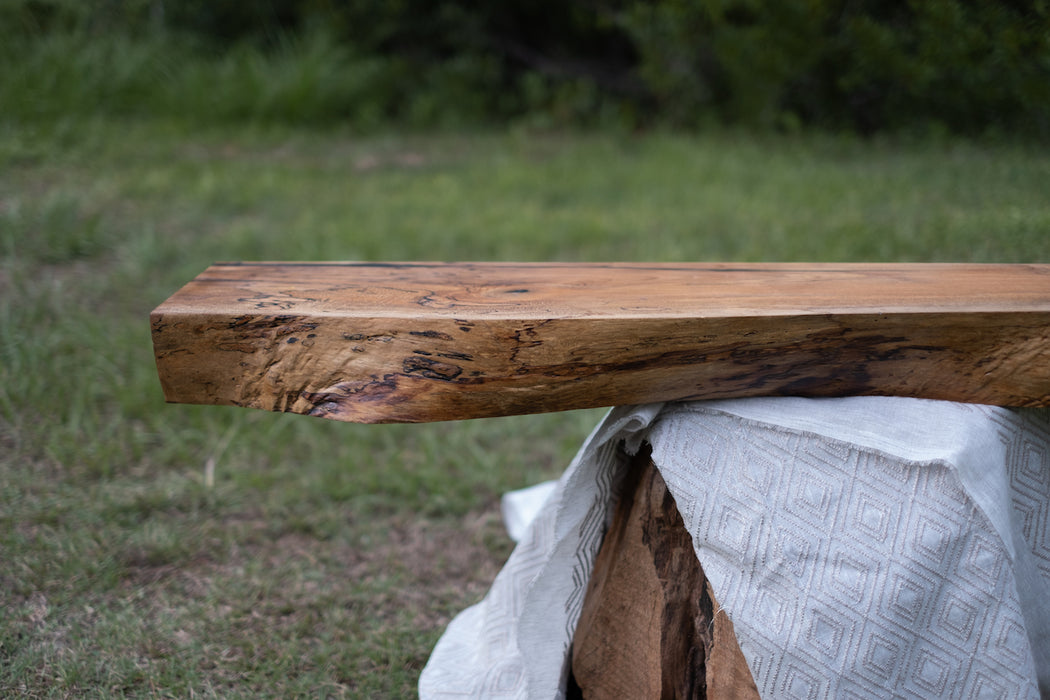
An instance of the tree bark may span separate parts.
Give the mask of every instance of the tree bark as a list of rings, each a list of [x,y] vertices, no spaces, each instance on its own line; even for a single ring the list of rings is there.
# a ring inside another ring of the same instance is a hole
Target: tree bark
[[[758,698],[758,693],[727,616],[721,611],[694,552],[691,538],[668,490],[647,452],[635,459],[612,524],[596,560],[573,643],[571,685],[586,700],[645,698],[668,700]]]

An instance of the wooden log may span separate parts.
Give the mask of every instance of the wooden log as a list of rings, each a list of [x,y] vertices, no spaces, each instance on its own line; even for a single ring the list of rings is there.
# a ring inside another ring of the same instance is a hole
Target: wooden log
[[[243,406],[358,422],[415,422],[460,419],[674,400],[783,395],[809,396],[894,395],[1015,406],[1048,405],[1050,396],[1050,265],[892,264],[499,264],[242,263],[214,265],[157,308],[150,317],[159,376],[168,401]]]
[[[662,478],[646,452],[634,460],[613,520],[595,563],[573,641],[570,692],[587,700],[642,698],[672,700],[758,698],[757,688],[737,643],[732,623],[719,606],[694,552],[690,535]]]

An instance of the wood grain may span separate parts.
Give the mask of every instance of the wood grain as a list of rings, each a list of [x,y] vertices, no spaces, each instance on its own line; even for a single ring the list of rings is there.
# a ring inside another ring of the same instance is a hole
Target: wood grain
[[[572,681],[583,699],[657,698],[668,700],[758,698],[758,692],[727,615],[721,611],[692,546],[692,540],[673,499],[646,451],[634,459],[612,522],[595,562],[572,646]]]
[[[1014,406],[1050,405],[1050,265],[878,264],[765,264],[231,263],[212,266],[152,312],[152,331],[160,381],[168,401],[243,406],[367,423],[437,421],[673,400],[780,395],[815,396],[896,395]]]

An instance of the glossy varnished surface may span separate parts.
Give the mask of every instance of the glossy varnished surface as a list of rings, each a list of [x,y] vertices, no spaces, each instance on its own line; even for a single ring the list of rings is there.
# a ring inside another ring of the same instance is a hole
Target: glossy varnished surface
[[[1008,265],[473,264],[241,263],[212,266],[153,312],[153,336],[161,382],[169,401],[247,406],[361,422],[444,420],[669,400],[767,395],[899,395],[1009,405],[1046,405],[1050,397],[1050,265]]]

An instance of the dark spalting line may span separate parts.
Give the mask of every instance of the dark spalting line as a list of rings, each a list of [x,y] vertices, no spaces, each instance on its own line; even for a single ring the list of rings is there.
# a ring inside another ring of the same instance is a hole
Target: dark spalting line
[[[866,391],[871,390],[872,377],[867,366],[895,362],[917,353],[951,354],[952,347],[923,344],[902,346],[903,337],[875,335],[849,337],[851,331],[835,331],[813,336],[805,341],[754,347],[742,341],[720,347],[672,351],[647,355],[628,360],[599,363],[582,360],[548,365],[522,364],[517,360],[518,347],[512,353],[511,362],[520,364],[513,374],[520,377],[530,375],[578,380],[602,374],[618,374],[650,369],[684,367],[708,364],[715,366],[740,365],[743,369],[739,374],[729,375],[723,378],[757,390],[767,385],[787,384],[799,388],[812,388],[816,383],[854,386]],[[541,345],[540,340],[521,344],[520,348]],[[770,360],[765,364],[760,364],[764,358]],[[813,376],[801,377],[802,372]]]
[[[777,363],[765,365],[760,369],[784,368],[780,374],[794,373],[812,367],[842,371],[829,365],[833,359],[849,354],[858,355],[857,348],[867,351],[863,358],[868,362],[880,362],[893,359],[898,355],[913,348],[889,348],[882,352],[873,352],[869,345],[873,341],[866,337],[858,337],[854,342],[832,348],[822,348],[817,340],[816,345],[808,342],[752,347],[741,341],[720,347],[671,351],[637,357],[631,360],[599,363],[582,360],[549,365],[521,365],[514,373],[518,375],[534,374],[547,377],[572,377],[583,378],[598,374],[622,373],[650,369],[668,368],[708,364],[725,364],[728,358],[732,363],[749,367],[744,376],[754,376],[756,364],[763,358],[778,359]],[[816,358],[806,361],[792,360],[795,355],[817,354]],[[929,350],[929,346],[913,346],[918,349]],[[945,348],[931,348],[941,351]],[[532,345],[543,344],[535,341]]]
[[[309,325],[309,321],[302,321],[303,317],[294,314],[278,315],[260,315],[247,314],[234,317],[232,321],[228,322],[225,327],[231,329],[254,328],[266,328],[292,324],[300,321],[304,325]],[[313,323],[311,329],[317,327],[318,323]]]
[[[454,380],[464,371],[458,366],[422,357],[413,357],[404,358],[403,365],[403,370],[406,375],[418,374],[429,379],[448,381]]]
[[[451,359],[465,361],[474,361],[473,355],[467,353],[453,352],[436,353],[437,357],[442,357],[447,359]]]
[[[725,378],[726,382],[750,392],[764,391],[768,386],[776,395],[787,396],[823,396],[847,393],[866,395],[880,391],[868,368],[862,364],[845,370],[830,367],[820,362],[811,362],[788,366],[777,372],[762,371],[743,373]]]
[[[450,359],[464,361],[472,361],[474,360],[473,356],[465,353],[459,353],[455,352],[447,353],[434,353],[418,349],[411,352],[414,354],[429,357],[434,356]]]
[[[179,347],[171,350],[158,350],[156,353],[158,359],[164,359],[184,354],[194,354],[191,350],[183,347]]]
[[[430,412],[431,417],[423,417],[420,411],[414,410],[404,416],[390,415],[378,415],[368,419],[356,404],[376,402],[381,404],[388,410],[401,404],[410,404],[420,399],[419,395],[409,391],[399,391],[399,381],[404,380],[419,380],[418,376],[391,373],[379,378],[374,375],[372,381],[350,382],[343,382],[321,392],[303,392],[298,395],[315,406],[306,415],[317,417],[338,419],[346,414],[369,423],[388,423],[417,422],[431,420],[443,420],[447,418],[434,418],[442,411]],[[468,381],[464,383],[482,383],[481,381]]]
[[[418,297],[414,302],[417,305],[425,308],[437,304],[441,303],[439,299],[434,292],[428,292]],[[454,308],[457,304],[445,304],[443,308]]]
[[[458,385],[481,385],[490,381],[483,376],[461,377],[462,368],[424,358],[405,358],[405,373],[387,373],[380,378],[374,375],[371,380],[341,382],[321,392],[302,392],[298,395],[315,406],[308,414],[313,416],[340,412],[347,406],[360,402],[379,402],[390,406],[418,400],[421,395],[411,392],[399,392],[399,380],[417,381],[422,378]]]
[[[512,339],[513,345],[508,361],[511,364],[522,364],[518,359],[518,355],[524,350],[540,346],[544,343],[544,338],[536,339],[538,336],[537,330],[541,329],[552,322],[551,318],[537,323],[529,324],[522,328],[513,331]],[[533,338],[527,341],[525,337]]]
[[[369,381],[343,382],[321,392],[302,392],[300,396],[316,407],[309,415],[316,415],[316,411],[320,410],[325,411],[323,405],[330,404],[340,405],[349,401],[383,401],[389,403],[397,403],[397,384],[398,374],[388,374],[380,378],[375,376]]]
[[[893,345],[880,350],[872,345],[897,342],[905,339],[876,336],[859,336],[830,346],[821,344],[828,338],[816,338],[816,345],[804,344],[751,350],[745,347],[731,353],[735,363],[742,367],[739,373],[725,376],[725,381],[756,391],[772,385],[779,395],[827,395],[829,391],[869,394],[880,391],[871,370],[901,360],[914,353],[933,353],[944,355],[952,353],[953,348],[942,346],[918,345]],[[762,357],[783,358],[781,362],[755,367]],[[810,359],[791,360],[796,355],[812,355]]]
[[[357,333],[352,334],[343,332],[342,337],[345,340],[355,342],[365,341],[372,342],[380,342],[385,343],[392,342],[397,334],[397,331],[392,331],[388,333],[384,333],[368,335]]]
[[[423,337],[433,339],[438,339],[452,341],[454,338],[450,335],[439,331],[431,330],[424,331],[409,331],[409,335]]]
[[[708,351],[682,350],[641,357],[627,361],[596,363],[581,360],[579,361],[547,365],[521,365],[513,374],[518,375],[534,375],[559,378],[564,377],[581,379],[601,374],[613,374],[642,370],[697,365],[707,362],[713,353]]]

